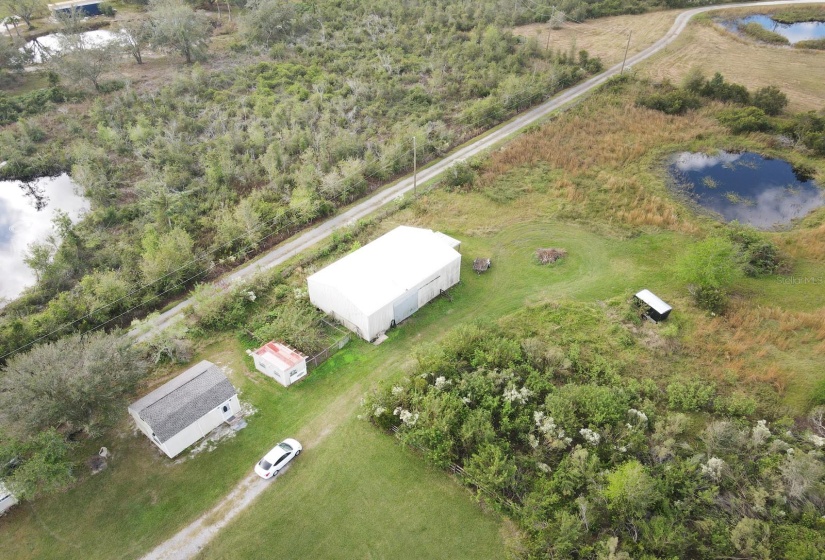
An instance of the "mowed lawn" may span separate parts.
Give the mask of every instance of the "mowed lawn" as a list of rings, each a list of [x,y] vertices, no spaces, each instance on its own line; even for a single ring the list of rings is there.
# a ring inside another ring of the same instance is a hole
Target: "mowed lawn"
[[[356,418],[350,411],[345,422],[318,447],[302,454],[242,516],[213,542],[198,558],[264,558],[273,550],[283,559],[351,559],[414,558],[425,559],[458,558],[500,560],[504,555],[502,540],[503,527],[496,515],[484,515],[473,501],[469,492],[443,473],[426,467],[424,462],[367,423]]]

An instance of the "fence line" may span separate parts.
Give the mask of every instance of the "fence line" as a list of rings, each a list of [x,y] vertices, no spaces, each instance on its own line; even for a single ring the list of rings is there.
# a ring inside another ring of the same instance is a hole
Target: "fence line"
[[[325,361],[333,354],[344,347],[350,340],[350,334],[339,327],[329,322],[322,318],[320,321],[329,327],[340,333],[344,333],[342,337],[338,339],[329,346],[323,350],[306,360],[308,370],[316,368]]]
[[[471,476],[459,465],[455,463],[449,463],[447,468],[456,478],[463,479],[471,485],[485,494],[494,501],[504,504],[512,510],[517,509],[517,504],[506,498],[490,490],[479,483]],[[415,443],[402,441],[403,444],[413,447],[423,453],[427,453],[428,449]],[[391,431],[397,435],[400,432],[398,426],[392,426]]]

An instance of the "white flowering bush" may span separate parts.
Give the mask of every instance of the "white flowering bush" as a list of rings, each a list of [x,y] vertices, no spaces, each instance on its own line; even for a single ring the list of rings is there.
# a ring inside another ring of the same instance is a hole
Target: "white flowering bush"
[[[759,446],[766,442],[771,436],[771,431],[767,426],[767,422],[764,420],[759,420],[752,430],[752,441],[755,446]]]
[[[518,390],[512,385],[506,388],[503,395],[505,401],[508,402],[520,404],[525,404],[529,398],[533,396],[532,391],[525,386]]]
[[[701,474],[710,478],[715,482],[721,481],[726,464],[725,461],[717,457],[710,457],[706,463],[701,465]]]
[[[645,429],[648,423],[648,419],[647,415],[643,412],[634,408],[630,408],[628,411],[628,421],[626,425],[629,429]]]
[[[393,396],[397,397],[403,394],[405,389],[401,386],[397,386],[397,385],[392,387],[391,392]]]
[[[448,384],[447,380],[444,376],[440,376],[435,379],[434,386],[437,390],[441,390],[445,388]]]
[[[593,446],[597,446],[601,440],[601,436],[596,432],[588,428],[582,428],[579,432],[588,444]]]

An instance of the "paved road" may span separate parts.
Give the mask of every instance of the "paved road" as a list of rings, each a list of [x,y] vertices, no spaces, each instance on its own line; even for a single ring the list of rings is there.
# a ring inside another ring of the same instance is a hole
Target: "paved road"
[[[231,492],[214,507],[142,558],[142,560],[188,559],[192,558],[224,527],[268,487],[268,482],[250,474]],[[275,266],[315,244],[330,235],[333,230],[365,216],[413,188],[411,177],[386,190],[380,192],[343,213],[319,225],[288,242],[275,248],[259,260],[235,271],[226,278],[232,279],[244,278],[260,270]],[[454,163],[477,154],[588,92],[619,72],[621,68],[620,64],[517,117],[498,130],[453,153],[419,174],[419,180],[423,182],[435,177]],[[767,2],[735,4],[697,8],[679,14],[668,33],[652,46],[627,59],[627,65],[636,64],[657,53],[673,41],[684,29],[691,17],[699,13],[720,8],[812,3],[821,3],[825,0],[782,0]],[[151,328],[156,332],[179,320],[183,310],[193,302],[187,299],[157,318]],[[327,422],[323,430],[313,428],[316,444],[333,430]]]
[[[236,270],[222,279],[230,281],[248,277],[258,272],[281,264],[330,236],[333,231],[357,221],[413,189],[413,180],[410,176],[364,200],[356,205],[285,243],[279,245],[257,260]],[[604,72],[574,87],[563,92],[544,103],[516,117],[500,128],[448,155],[436,163],[418,173],[418,182],[423,183],[438,176],[452,165],[483,152],[509,136],[542,119],[569,103],[581,97],[619,73],[622,65],[617,64]],[[678,16],[669,31],[654,44],[627,59],[626,66],[632,66],[656,54],[676,39],[695,14],[723,8],[814,3],[822,3],[824,0],[779,0],[766,2],[755,2],[701,7],[685,11]],[[183,311],[193,303],[193,298],[188,298],[149,321],[142,328],[129,332],[139,340],[144,340],[180,320],[183,316]]]

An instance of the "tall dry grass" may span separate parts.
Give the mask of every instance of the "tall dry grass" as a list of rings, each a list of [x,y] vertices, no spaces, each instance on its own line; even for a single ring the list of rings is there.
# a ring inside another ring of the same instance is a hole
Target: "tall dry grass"
[[[781,236],[778,241],[779,246],[788,254],[793,258],[819,260],[825,260],[825,222],[821,225],[805,229],[796,229],[788,233]]]
[[[485,164],[478,181],[479,188],[491,187],[500,177],[516,169],[546,164],[563,171],[563,178],[554,184],[548,193],[571,202],[584,203],[583,211],[589,216],[632,226],[653,226],[688,233],[696,232],[696,226],[690,222],[678,203],[668,196],[662,179],[650,171],[651,153],[665,155],[663,147],[687,143],[700,135],[712,134],[720,130],[716,122],[699,113],[676,117],[634,106],[628,98],[618,103],[608,97],[606,103],[595,97],[581,107],[538,129],[515,140],[505,148],[491,155]]]
[[[825,307],[806,312],[785,310],[777,307],[754,306],[749,302],[735,302],[724,317],[698,317],[691,344],[694,356],[708,366],[709,371],[721,372],[732,372],[739,380],[767,382],[773,384],[780,391],[784,390],[789,380],[795,373],[782,357],[792,354],[796,356],[825,355]]]

